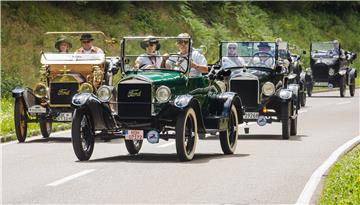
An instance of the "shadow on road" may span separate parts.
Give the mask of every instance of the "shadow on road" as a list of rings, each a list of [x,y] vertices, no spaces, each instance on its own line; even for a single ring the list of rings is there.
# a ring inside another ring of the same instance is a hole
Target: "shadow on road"
[[[341,95],[338,95],[334,96],[313,96],[308,98],[336,98],[340,99],[353,98],[349,96],[341,97],[339,96]]]
[[[283,140],[282,138],[282,135],[270,134],[258,135],[260,134],[254,135],[248,134],[250,135],[239,135],[238,139],[241,140]],[[298,135],[294,136],[290,136],[289,140],[284,140],[285,141],[301,141],[302,136],[303,137],[307,137],[307,135]]]
[[[44,138],[32,140],[31,141],[27,141],[24,143],[67,143],[71,142],[71,138],[67,137],[51,137],[51,136],[48,138]]]
[[[194,158],[192,161],[186,162],[180,162],[177,157],[176,153],[171,154],[149,153],[140,153],[140,154],[132,156],[133,155],[126,155],[109,157],[91,160],[86,162],[80,162],[82,163],[86,163],[109,162],[119,162],[140,163],[138,162],[145,163],[182,163],[189,164],[206,163],[213,159],[233,158],[238,157],[246,157],[250,155],[248,154],[240,154],[226,155],[219,153],[215,153],[207,154],[203,153],[195,154]]]

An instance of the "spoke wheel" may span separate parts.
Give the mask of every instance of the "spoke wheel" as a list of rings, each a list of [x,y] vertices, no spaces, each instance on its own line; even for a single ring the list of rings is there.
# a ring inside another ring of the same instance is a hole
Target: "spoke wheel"
[[[140,150],[142,146],[143,140],[125,140],[125,144],[127,151],[128,149],[129,154],[133,155],[138,154],[138,153]]]
[[[186,111],[179,114],[176,124],[176,145],[177,155],[180,161],[189,161],[193,159],[197,142],[198,141],[197,130],[197,124],[196,115],[193,109],[189,107]]]
[[[14,118],[16,135],[19,142],[24,142],[26,138],[27,132],[27,125],[28,117],[25,108],[25,102],[20,98],[16,98],[15,103]]]
[[[306,88],[308,96],[309,97],[313,96],[312,95],[312,91],[313,87],[312,85],[307,85],[307,90]]]
[[[303,108],[306,104],[306,92],[304,91],[302,92],[301,93],[301,98],[300,103],[301,101],[301,105]]]
[[[234,152],[235,152],[238,140],[238,135],[239,131],[238,126],[238,117],[236,108],[233,104],[230,111],[230,113],[228,125],[228,129],[229,130],[220,132],[220,139],[221,147],[225,155],[226,154],[234,154]]]
[[[281,106],[281,112],[282,130],[282,139],[289,139],[290,135],[290,124],[291,126],[290,113],[291,109],[290,107],[291,103],[289,102],[283,102]]]
[[[76,110],[74,116],[72,124],[72,143],[74,151],[78,159],[81,161],[89,160],[92,154],[94,147],[94,132],[92,127],[90,115],[89,117],[86,113],[86,112],[80,110]]]
[[[50,135],[52,131],[52,122],[50,121],[41,120],[39,124],[40,124],[40,129],[41,133],[44,138],[48,138]]]

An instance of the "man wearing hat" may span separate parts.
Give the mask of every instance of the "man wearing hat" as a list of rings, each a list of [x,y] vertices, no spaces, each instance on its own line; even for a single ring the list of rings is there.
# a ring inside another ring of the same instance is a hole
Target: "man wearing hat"
[[[141,48],[143,48],[146,52],[138,57],[135,61],[135,63],[134,67],[137,68],[160,68],[162,63],[162,58],[160,55],[159,50],[161,46],[160,45],[159,41],[153,36],[149,36],[143,40],[140,44]]]
[[[77,49],[75,53],[80,54],[102,54],[104,53],[103,50],[97,47],[93,46],[92,42],[94,39],[90,33],[85,33],[83,34],[82,34],[80,39],[82,48],[81,46],[79,49]]]
[[[177,44],[179,51],[180,56],[178,57],[170,57],[166,62],[166,66],[167,68],[171,68],[173,63],[175,65],[179,64],[181,70],[182,69],[186,69],[187,67],[187,60],[181,57],[183,56],[187,56],[188,54],[189,48],[190,42],[189,44],[190,36],[188,33],[182,33],[178,35]],[[190,58],[190,76],[201,76],[203,72],[204,73],[208,73],[208,70],[206,58],[200,52],[196,50],[191,48],[192,50]]]
[[[261,65],[272,68],[275,62],[275,61],[271,52],[271,46],[266,42],[261,42],[257,45],[258,49],[258,55],[253,57],[252,64],[255,65]]]
[[[62,35],[58,37],[55,43],[55,47],[59,52],[60,53],[68,53],[70,48],[72,47],[72,45],[70,41],[68,40],[66,36]]]

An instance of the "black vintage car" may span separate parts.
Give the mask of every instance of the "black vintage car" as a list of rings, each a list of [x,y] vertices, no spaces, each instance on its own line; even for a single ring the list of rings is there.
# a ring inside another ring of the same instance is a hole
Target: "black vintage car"
[[[333,88],[339,87],[341,97],[345,97],[346,86],[349,86],[350,95],[354,97],[355,89],[355,78],[357,77],[357,73],[356,69],[348,67],[356,58],[356,54],[348,51],[344,51],[341,47],[340,43],[336,40],[328,42],[312,42],[310,46],[310,69],[307,70],[306,79],[308,96],[312,96],[312,90],[314,86],[319,86]]]
[[[72,127],[72,142],[75,154],[79,160],[88,160],[92,154],[94,146],[94,138],[106,136],[125,138],[125,144],[129,154],[137,154],[140,150],[144,139],[151,143],[158,143],[160,139],[167,140],[171,138],[175,139],[177,154],[180,161],[188,161],[193,159],[196,145],[198,141],[198,133],[214,133],[219,132],[220,142],[224,154],[233,154],[237,145],[238,133],[238,123],[242,123],[243,110],[240,98],[235,92],[225,92],[225,86],[223,82],[215,80],[215,76],[211,74],[207,76],[200,75],[190,76],[189,58],[190,52],[195,52],[191,47],[191,38],[161,37],[124,37],[121,44],[121,56],[123,77],[114,87],[108,86],[100,86],[97,95],[85,93],[75,95],[72,101],[75,111]],[[154,48],[156,44],[156,50],[144,53],[141,47],[148,49],[148,45]],[[187,54],[180,54],[178,46],[187,47]],[[168,54],[163,56],[160,53],[160,46]],[[138,64],[133,62],[143,62]]]
[[[244,122],[256,121],[258,125],[263,126],[269,123],[276,122],[282,122],[282,139],[289,139],[289,135],[297,135],[297,120],[298,112],[297,99],[299,91],[299,84],[289,84],[289,81],[297,76],[289,73],[288,67],[284,65],[284,62],[280,63],[279,60],[278,45],[274,42],[228,42],[222,41],[220,44],[220,58],[219,65],[220,69],[218,72],[230,73],[229,77],[223,77],[228,90],[239,94],[245,109]],[[249,132],[247,127],[244,132]]]
[[[98,45],[105,49],[106,41],[104,33],[99,31],[89,31],[85,32],[46,32],[44,40],[44,49],[41,55],[41,66],[39,70],[39,80],[33,88],[27,87],[20,88],[20,87],[15,88],[12,92],[15,102],[14,116],[16,136],[19,142],[24,142],[27,134],[27,127],[28,123],[39,123],[41,133],[44,138],[48,138],[51,133],[53,122],[71,122],[73,110],[71,103],[72,98],[76,93],[83,92],[93,93],[102,85],[111,83],[112,74],[118,70],[117,61],[116,57],[105,57],[104,53],[94,54],[74,53],[76,48],[80,48],[80,36],[84,34],[89,34],[93,36]],[[66,50],[68,51],[60,52],[60,47],[63,43]]]
[[[287,68],[288,68],[290,75],[297,75],[293,78],[289,79],[288,84],[297,84],[299,85],[298,96],[298,100],[297,104],[299,108],[306,105],[306,96],[305,71],[302,70],[301,56],[297,54],[294,54],[290,52],[288,43],[283,41],[278,43],[279,58],[278,62]],[[305,50],[302,54],[306,54]]]

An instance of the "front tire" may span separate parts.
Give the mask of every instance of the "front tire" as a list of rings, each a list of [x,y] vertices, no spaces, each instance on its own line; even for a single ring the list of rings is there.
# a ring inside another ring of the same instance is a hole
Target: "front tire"
[[[340,96],[343,97],[345,96],[346,87],[345,80],[345,76],[340,76],[339,84]]]
[[[234,154],[234,152],[235,152],[238,140],[238,135],[239,131],[238,126],[238,117],[236,108],[233,104],[230,111],[230,113],[228,126],[228,130],[220,132],[219,137],[220,135],[220,140],[222,151],[223,149],[224,154]]]
[[[143,140],[125,140],[125,144],[126,148],[129,153],[129,154],[133,155],[138,154],[142,146]]]
[[[15,129],[17,140],[20,142],[24,142],[26,138],[27,134],[27,125],[28,117],[26,111],[25,104],[24,100],[20,98],[16,98],[15,102],[14,115]]]
[[[290,108],[291,103],[289,102],[283,102],[281,106],[281,112],[282,130],[282,139],[289,139],[290,135],[290,128],[291,124],[290,113],[291,109]]]
[[[73,117],[72,126],[72,143],[74,151],[78,159],[81,161],[89,160],[92,154],[94,147],[94,132],[92,126],[92,122],[91,118],[85,111],[79,110],[75,110],[74,119]]]
[[[350,83],[349,88],[350,95],[352,98],[355,94],[355,78],[352,78]]]
[[[307,91],[308,97],[311,97],[312,95],[313,86],[310,84],[308,84],[306,89]]]
[[[177,120],[175,129],[176,131],[176,145],[177,155],[180,161],[189,161],[193,159],[197,142],[198,141],[197,128],[197,121],[195,112],[193,108],[189,108],[184,112],[180,113]]]
[[[43,137],[44,138],[48,138],[50,135],[52,131],[52,123],[53,122],[49,121],[42,120],[42,122],[41,120],[39,124],[40,126],[40,130]]]

